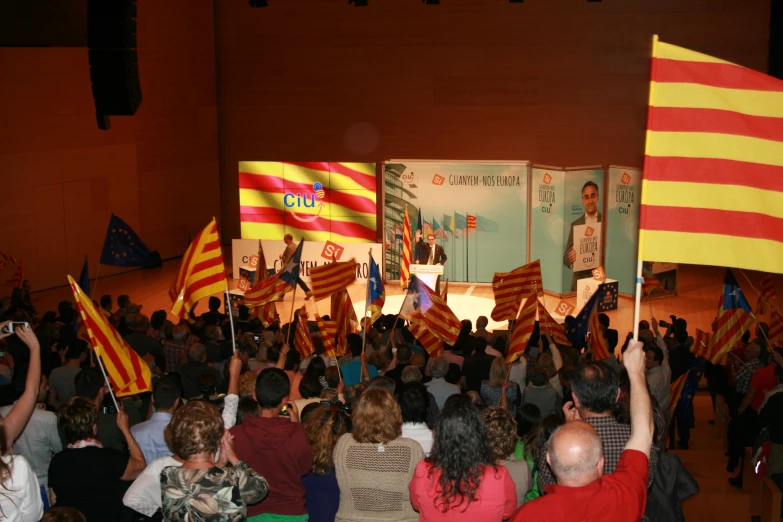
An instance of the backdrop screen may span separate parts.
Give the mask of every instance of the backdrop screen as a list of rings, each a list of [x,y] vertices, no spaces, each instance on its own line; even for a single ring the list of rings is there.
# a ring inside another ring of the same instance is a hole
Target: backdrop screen
[[[281,239],[286,232],[292,234],[297,241],[303,237],[308,241],[363,242],[374,242],[376,238],[376,167],[374,163],[306,162],[272,162],[248,161],[239,163],[239,179],[241,235],[243,239]]]

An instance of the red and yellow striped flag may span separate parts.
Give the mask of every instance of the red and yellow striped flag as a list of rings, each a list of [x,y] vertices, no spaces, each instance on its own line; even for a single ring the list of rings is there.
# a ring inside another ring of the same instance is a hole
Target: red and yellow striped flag
[[[261,321],[264,327],[268,327],[279,321],[279,317],[275,303],[267,303],[259,307],[254,308],[254,311]],[[258,242],[258,259],[256,267],[256,278],[254,283],[259,283],[267,278],[267,265],[261,239]]]
[[[643,278],[642,291],[644,296],[650,296],[653,292],[657,291],[666,292],[658,279],[653,275],[643,274]]]
[[[404,212],[403,235],[403,245],[400,268],[400,283],[403,288],[407,287],[408,280],[410,279],[410,267],[412,256],[411,225],[408,213],[407,204]]]
[[[527,298],[527,300],[519,312],[509,344],[506,357],[506,361],[511,364],[523,355],[525,349],[535,328],[537,306],[538,296],[532,295]]]
[[[307,313],[305,308],[304,306],[298,311],[296,319],[296,327],[294,337],[294,346],[299,353],[302,360],[315,352],[314,344],[308,328],[307,319]]]
[[[147,364],[127,343],[113,327],[102,313],[95,308],[89,296],[85,295],[80,287],[69,274],[68,280],[75,298],[82,320],[86,328],[96,356],[100,356],[117,397],[121,397],[151,391],[151,372]]]
[[[654,38],[639,239],[639,259],[736,267],[779,273],[783,271],[783,158],[783,82],[761,73],[706,55],[658,41]]]
[[[348,292],[345,290],[332,295],[331,302],[331,319],[336,323],[336,333],[334,337],[336,344],[336,352],[341,355],[346,353],[347,345],[346,339],[348,334],[357,332],[359,328],[359,324],[358,319]]]
[[[678,402],[681,397],[688,374],[688,371],[679,377],[673,382],[670,385],[670,401],[667,406],[671,417],[672,416]]]
[[[741,308],[733,308],[720,311],[717,320],[717,328],[711,339],[710,352],[712,355],[711,361],[714,365],[721,359],[723,355],[737,348],[739,342],[744,332],[752,326],[753,320],[750,315]]]
[[[451,345],[456,341],[462,326],[461,322],[442,298],[418,278],[414,276],[411,280],[404,300],[400,310],[400,316],[408,320],[412,316],[422,323],[438,338]]]
[[[450,280],[446,279],[444,287],[441,292],[440,295],[441,299],[443,299],[443,301],[447,303],[448,297],[448,289],[449,281]]]
[[[609,351],[608,344],[604,335],[602,327],[599,320],[599,314],[596,306],[590,318],[590,322],[589,326],[591,334],[590,341],[590,346],[592,350],[592,362],[608,359],[612,355]]]
[[[345,290],[348,286],[356,281],[356,262],[354,258],[349,261],[341,262],[335,262],[311,268],[310,270],[311,282],[311,289],[316,301],[329,297],[334,294]]]
[[[326,323],[320,315],[316,311],[314,316],[321,338],[324,349],[324,353],[329,357],[335,358],[337,355],[335,351],[336,348],[333,335],[327,327]]]
[[[546,334],[550,335],[557,345],[570,346],[572,345],[565,334],[564,326],[558,323],[554,320],[541,302],[537,300],[539,321],[542,335]]]
[[[435,357],[442,354],[444,344],[442,340],[435,335],[427,326],[420,312],[415,312],[409,315],[410,324],[409,329],[411,333],[421,344],[431,357]]]
[[[772,310],[777,308],[777,303],[776,292],[773,279],[771,273],[765,273],[762,278],[760,293],[756,305],[755,314],[765,314],[767,305],[769,305],[770,309]]]
[[[214,219],[197,235],[184,254],[175,282],[170,289],[169,294],[173,302],[172,313],[180,317],[185,317],[199,300],[224,291],[227,287],[225,271],[216,221]]]
[[[542,289],[542,276],[539,259],[510,272],[502,273],[495,273],[492,282],[495,304],[491,314],[492,319],[496,321],[510,321],[516,318],[523,299],[535,294]]]
[[[770,312],[769,331],[768,335],[770,347],[783,347],[783,317],[777,309],[771,308]]]
[[[694,342],[690,350],[696,357],[701,357],[707,360],[712,360],[714,354],[711,350],[712,342],[712,334],[707,333],[697,328],[694,335]]]

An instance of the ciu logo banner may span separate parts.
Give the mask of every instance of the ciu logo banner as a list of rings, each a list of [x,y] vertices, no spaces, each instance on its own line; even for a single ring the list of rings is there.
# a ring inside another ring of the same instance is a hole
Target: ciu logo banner
[[[545,172],[538,186],[538,205],[543,216],[548,219],[551,218],[555,211],[555,205],[557,200],[555,187],[552,185],[553,177],[549,172]]]

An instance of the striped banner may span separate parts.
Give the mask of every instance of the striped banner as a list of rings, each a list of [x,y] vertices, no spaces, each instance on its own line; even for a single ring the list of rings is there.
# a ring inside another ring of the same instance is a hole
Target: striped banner
[[[321,337],[324,353],[329,357],[334,358],[337,356],[335,349],[334,337],[327,327],[326,323],[320,315],[316,311],[314,317]],[[331,320],[330,322],[334,324]]]
[[[495,301],[495,306],[490,315],[494,321],[510,321],[516,318],[523,299],[542,291],[542,277],[539,259],[510,272],[494,274],[492,285]]]
[[[599,314],[596,306],[590,318],[590,328],[591,333],[590,342],[590,347],[592,350],[592,362],[608,359],[612,355],[609,351],[608,344],[604,335],[602,327],[599,320]]]
[[[335,322],[336,328],[334,337],[337,347],[336,352],[340,355],[345,354],[347,349],[347,344],[346,339],[348,334],[357,332],[359,329],[359,323],[350,297],[347,290],[331,295],[331,314],[330,319]]]
[[[707,360],[712,360],[714,354],[711,350],[711,346],[713,346],[712,339],[712,335],[696,328],[694,336],[694,342],[690,350],[696,357],[701,357]]]
[[[403,238],[403,244],[402,257],[400,271],[400,286],[406,289],[408,281],[410,278],[410,266],[412,258],[412,237],[411,225],[408,212],[408,208],[406,204],[404,215]]]
[[[312,241],[357,242],[375,242],[377,233],[376,166],[371,163],[303,162],[239,162],[240,219],[242,239],[279,239],[286,233]]]
[[[644,296],[649,296],[656,291],[666,292],[658,279],[653,275],[643,274],[643,278],[642,291]]]
[[[299,353],[302,361],[303,360],[316,351],[315,349],[312,338],[309,332],[307,321],[307,313],[304,305],[298,311],[296,319],[296,327],[294,337],[294,347]]]
[[[183,318],[187,315],[199,300],[226,290],[227,284],[219,236],[216,222],[214,217],[208,226],[199,232],[184,254],[176,279],[169,292],[170,297],[173,302],[171,313]]]
[[[678,402],[681,397],[688,375],[688,371],[679,377],[673,382],[670,385],[670,401],[667,407],[671,416],[673,416],[674,411]]]
[[[537,305],[538,297],[532,294],[526,301],[524,306],[519,312],[509,344],[506,358],[507,362],[511,364],[523,355],[525,349],[535,328]]]
[[[783,82],[761,73],[709,56],[654,40],[641,212],[639,247],[641,260],[737,267],[779,273],[783,272]]]
[[[355,258],[349,261],[341,262],[335,262],[310,268],[311,284],[311,290],[316,301],[327,298],[336,293],[345,290],[348,286],[356,281],[356,268],[357,264]]]
[[[777,303],[776,292],[773,279],[771,273],[765,273],[762,278],[760,294],[757,301],[755,312],[755,314],[765,314],[767,305],[773,310],[777,308]]]
[[[444,345],[443,341],[434,334],[427,326],[420,312],[415,312],[409,316],[410,323],[409,330],[414,337],[418,340],[431,357],[435,357],[441,355]]]
[[[96,309],[91,300],[69,274],[68,279],[82,319],[87,331],[96,356],[100,356],[117,397],[133,395],[144,392],[151,391],[151,372],[147,364],[127,343],[113,327],[102,313]]]
[[[714,365],[721,359],[723,355],[736,348],[744,332],[752,326],[753,320],[751,316],[741,308],[732,308],[727,310],[721,310],[717,318],[717,327],[715,333],[712,337],[710,347],[710,353],[713,354],[711,361]]]
[[[550,335],[556,344],[566,346],[571,346],[572,344],[568,339],[566,335],[564,326],[556,322],[551,316],[544,305],[539,301],[537,301],[539,322],[541,328],[542,334]]]

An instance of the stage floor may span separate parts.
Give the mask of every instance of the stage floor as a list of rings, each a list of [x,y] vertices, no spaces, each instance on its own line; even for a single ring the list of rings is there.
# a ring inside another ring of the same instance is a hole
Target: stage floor
[[[725,269],[716,267],[681,265],[678,277],[679,287],[678,295],[658,298],[642,304],[641,317],[649,320],[651,312],[659,319],[669,320],[671,314],[687,319],[691,333],[696,327],[708,331],[716,310],[718,297],[722,290],[722,282]],[[168,290],[178,270],[180,259],[173,259],[165,262],[161,268],[148,270],[137,270],[100,279],[97,284],[96,299],[103,294],[111,294],[115,299],[122,294],[130,295],[132,301],[143,305],[143,311],[148,315],[157,310],[170,310],[171,304],[168,295]],[[459,318],[473,320],[482,315],[489,317],[494,304],[492,290],[489,284],[450,283],[449,288],[449,303]],[[618,310],[608,312],[612,327],[619,331],[621,339],[632,328],[633,314],[633,299],[620,297]],[[33,293],[33,299],[40,313],[50,310],[55,310],[59,301],[73,299],[68,286]],[[399,309],[404,293],[397,282],[388,282],[386,286],[387,299],[384,313],[396,313]],[[348,288],[358,316],[362,315],[365,297],[365,286],[356,284]],[[751,304],[755,304],[757,296],[739,270],[735,270],[735,274]],[[278,312],[285,323],[291,311],[292,294],[288,294],[283,302],[278,303]],[[306,301],[309,311],[315,306],[320,314],[329,314],[329,299],[316,303]],[[541,301],[552,314],[560,299],[552,296],[545,296]],[[759,288],[761,276],[755,272],[745,272],[755,287]],[[300,290],[296,295],[295,307],[301,307],[305,303],[303,294]],[[224,252],[226,266],[230,267],[230,253]],[[200,313],[206,310],[206,303],[202,302],[196,310]],[[491,323],[490,328],[503,328],[505,324]],[[236,286],[236,280],[229,279],[230,290]],[[564,299],[574,305],[576,297]],[[781,284],[779,276],[775,276],[777,285]],[[96,284],[91,280],[91,288]]]

